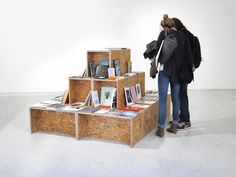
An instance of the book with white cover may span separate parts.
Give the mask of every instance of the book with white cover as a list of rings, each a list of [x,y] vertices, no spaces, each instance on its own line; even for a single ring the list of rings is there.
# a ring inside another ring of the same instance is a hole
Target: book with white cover
[[[108,68],[108,77],[114,77],[115,75],[115,68]]]
[[[94,113],[100,114],[104,114],[110,111],[110,109],[101,109],[95,112]]]
[[[101,102],[101,105],[108,106],[112,107],[113,99],[115,92],[116,88],[114,87],[102,87],[101,90],[101,100],[100,98]]]
[[[97,90],[93,90],[95,91],[91,91],[92,99],[94,106],[95,107],[100,106],[100,103]]]

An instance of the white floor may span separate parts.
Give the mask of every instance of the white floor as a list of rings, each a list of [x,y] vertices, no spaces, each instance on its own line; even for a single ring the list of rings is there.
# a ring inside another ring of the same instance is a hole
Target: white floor
[[[86,138],[78,141],[71,137],[41,133],[30,134],[30,130],[28,106],[34,103],[57,96],[56,93],[44,94],[22,94],[0,95],[0,177],[236,177],[236,171],[236,90],[221,90],[213,91],[190,91],[190,106],[191,112],[192,128],[188,130],[178,131],[177,135],[173,135],[166,132],[165,137],[161,139],[154,135],[154,130],[149,134],[132,149],[128,145],[110,141],[106,141]]]

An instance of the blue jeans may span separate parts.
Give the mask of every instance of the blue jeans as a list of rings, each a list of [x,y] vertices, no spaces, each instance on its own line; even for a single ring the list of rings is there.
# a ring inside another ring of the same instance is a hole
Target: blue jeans
[[[188,98],[187,87],[188,89],[188,84],[181,84],[180,87],[180,109],[179,120],[185,122],[190,122],[189,104]]]
[[[164,75],[163,71],[160,71],[158,77],[158,82],[159,100],[159,126],[160,128],[164,128],[165,126],[167,110],[167,95],[169,83],[170,83],[171,91],[172,104],[172,108],[173,124],[178,124],[179,113],[180,107],[179,93],[180,89],[180,84],[173,83],[171,82],[169,77],[165,75]]]

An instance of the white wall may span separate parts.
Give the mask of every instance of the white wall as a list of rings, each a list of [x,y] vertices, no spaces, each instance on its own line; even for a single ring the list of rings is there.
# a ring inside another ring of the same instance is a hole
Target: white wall
[[[236,40],[236,34],[234,31],[236,24],[233,18],[236,16],[233,0],[220,1],[208,0],[200,0],[196,1],[190,0],[169,1],[155,0],[99,0],[89,0],[83,1],[77,0],[43,0],[39,1],[27,0],[15,1],[17,0],[2,0],[0,3],[0,57],[1,61],[0,70],[0,82],[1,80],[0,92],[41,92],[62,91],[68,87],[68,76],[77,75],[81,75],[86,66],[86,51],[93,49],[103,49],[106,47],[126,47],[131,49],[131,58],[133,62],[133,70],[140,71],[146,71],[146,89],[156,89],[156,80],[149,78],[149,62],[143,58],[146,43],[156,38],[160,30],[159,25],[164,13],[168,13],[172,17],[177,17],[181,19],[188,29],[198,36],[201,42],[203,62],[200,67],[195,73],[195,82],[191,84],[190,88],[195,89],[236,89],[236,84],[235,71],[236,65],[234,61],[235,55],[234,51]]]

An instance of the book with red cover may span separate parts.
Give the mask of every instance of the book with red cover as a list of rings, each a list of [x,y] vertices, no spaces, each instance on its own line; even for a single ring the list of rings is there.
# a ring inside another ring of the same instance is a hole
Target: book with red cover
[[[118,110],[129,111],[133,111],[138,112],[144,109],[142,108],[135,107],[128,106],[124,107],[123,107]]]

